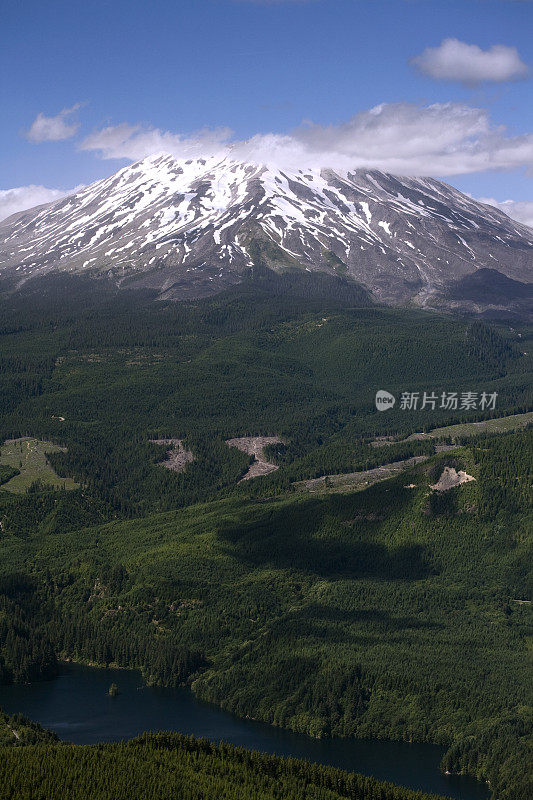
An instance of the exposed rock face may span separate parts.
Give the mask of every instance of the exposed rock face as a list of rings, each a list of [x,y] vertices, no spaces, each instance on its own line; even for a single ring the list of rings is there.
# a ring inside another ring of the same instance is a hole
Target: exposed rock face
[[[533,271],[533,231],[490,206],[480,204],[442,182],[432,179],[398,177],[374,171],[358,170],[341,174],[332,170],[277,170],[254,164],[215,158],[180,161],[161,154],[133,164],[63,200],[18,214],[0,223],[0,276],[16,276],[19,282],[54,270],[105,276],[122,285],[156,288],[162,297],[186,298],[208,295],[240,281],[260,260],[272,269],[320,270],[349,277],[369,288],[378,301],[465,309],[504,308],[520,299],[523,284],[530,282]],[[468,279],[479,270],[485,270],[480,281]]]

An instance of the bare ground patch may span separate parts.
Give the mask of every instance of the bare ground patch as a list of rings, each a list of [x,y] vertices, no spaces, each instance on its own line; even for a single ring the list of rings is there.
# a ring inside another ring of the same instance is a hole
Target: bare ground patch
[[[454,467],[445,466],[443,471],[437,483],[430,486],[431,489],[439,492],[447,491],[466,482],[474,481],[476,479],[462,470],[457,471]]]
[[[271,437],[243,437],[226,440],[226,444],[231,447],[235,447],[244,452],[254,457],[254,461],[250,466],[247,472],[239,482],[265,475],[277,470],[278,466],[267,461],[264,452],[264,448],[273,444],[281,443],[281,439],[275,436]]]
[[[184,471],[188,463],[194,462],[194,456],[192,452],[184,448],[182,440],[178,439],[169,438],[167,439],[153,439],[149,440],[151,443],[162,446],[166,446],[166,460],[159,462],[159,465],[176,472],[180,472]]]
[[[294,485],[311,492],[330,491],[344,491],[352,489],[365,489],[377,482],[393,476],[429,459],[429,455],[420,455],[408,459],[387,464],[365,471],[343,474],[329,475],[298,482]]]

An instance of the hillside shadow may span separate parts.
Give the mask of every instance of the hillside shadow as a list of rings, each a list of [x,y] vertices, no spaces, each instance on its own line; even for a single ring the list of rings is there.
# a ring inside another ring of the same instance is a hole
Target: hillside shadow
[[[399,634],[403,637],[407,631],[436,631],[444,628],[444,624],[420,619],[414,616],[392,616],[389,612],[376,609],[364,609],[349,611],[319,604],[313,604],[284,615],[270,626],[270,632],[275,638],[309,637],[339,643],[364,644],[368,645],[381,640],[385,634],[390,642]]]
[[[367,531],[365,539],[342,524],[342,520],[332,518],[332,512],[338,511],[339,503],[338,498],[332,503],[317,499],[312,499],[280,509],[267,511],[263,516],[242,524],[223,527],[219,530],[219,537],[226,545],[226,553],[254,567],[299,570],[327,578],[370,578],[382,580],[417,580],[436,573],[425,547],[418,544],[406,544],[389,548],[373,540],[371,532]],[[353,513],[352,503],[348,503],[345,512]]]

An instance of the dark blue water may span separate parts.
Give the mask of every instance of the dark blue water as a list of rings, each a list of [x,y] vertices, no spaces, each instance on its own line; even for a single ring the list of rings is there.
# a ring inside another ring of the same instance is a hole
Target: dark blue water
[[[489,794],[485,785],[467,777],[442,775],[439,771],[439,763],[444,750],[438,746],[371,740],[317,740],[250,720],[239,718],[210,704],[198,701],[188,689],[158,689],[144,686],[138,672],[98,669],[75,665],[66,665],[57,680],[29,685],[0,686],[0,706],[9,713],[21,713],[54,731],[64,740],[80,744],[129,739],[145,731],[175,731],[279,755],[296,757],[364,774],[412,788],[443,795],[459,800],[486,800]],[[107,693],[112,681],[118,685],[120,694],[112,699]]]

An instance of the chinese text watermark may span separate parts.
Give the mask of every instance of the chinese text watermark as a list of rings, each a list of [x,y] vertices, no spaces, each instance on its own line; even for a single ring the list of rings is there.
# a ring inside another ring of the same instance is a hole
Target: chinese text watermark
[[[483,411],[495,409],[498,393],[465,391],[467,392],[439,392],[441,393],[423,391],[411,392],[406,391],[401,393],[398,405],[400,410],[445,410],[458,411],[479,410]],[[397,398],[387,391],[379,390],[376,394],[375,400],[376,408],[380,411],[384,411],[394,407]]]

